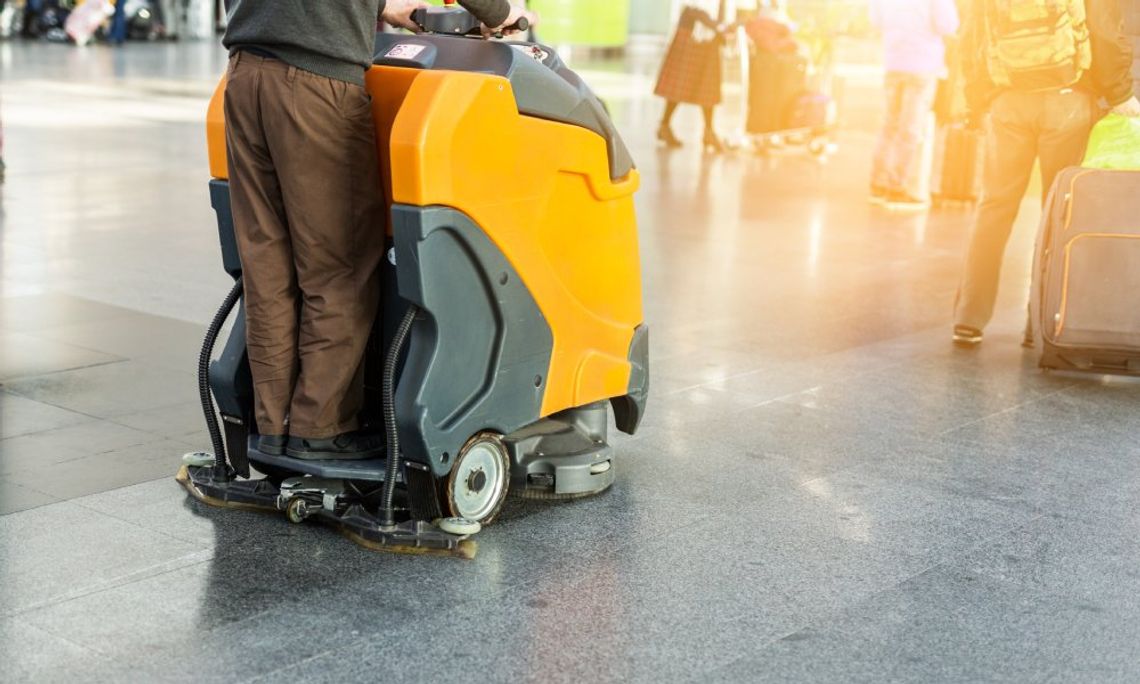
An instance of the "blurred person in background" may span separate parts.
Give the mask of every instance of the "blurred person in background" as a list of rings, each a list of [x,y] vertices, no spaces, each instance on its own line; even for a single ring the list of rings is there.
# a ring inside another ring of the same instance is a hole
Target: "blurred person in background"
[[[694,104],[701,108],[704,121],[704,133],[703,144],[706,151],[717,153],[724,152],[726,148],[715,129],[715,108],[722,101],[722,64],[721,51],[728,29],[702,9],[689,5],[683,9],[674,38],[664,59],[654,93],[666,100],[664,114],[657,133],[658,140],[670,148],[682,147],[682,143],[673,132],[671,122],[680,103]]]
[[[870,21],[882,33],[885,55],[886,117],[874,156],[870,197],[872,202],[896,209],[925,209],[928,203],[927,198],[913,197],[907,189],[922,147],[939,80],[946,76],[946,40],[959,30],[959,16],[955,0],[870,0]]]
[[[983,188],[955,306],[954,343],[970,348],[981,343],[985,327],[992,319],[1005,249],[1035,166],[1039,161],[1043,186],[1047,193],[1061,169],[1081,164],[1093,124],[1108,109],[1129,117],[1140,116],[1140,105],[1133,93],[1132,49],[1124,30],[1119,0],[1063,0],[1055,10],[1066,14],[1048,23],[1053,29],[1031,35],[998,32],[1014,18],[1040,10],[1034,0],[973,0],[963,35],[962,56],[970,121],[977,126],[985,114],[989,115]],[[1057,44],[1066,45],[1064,50],[1051,49]],[[1027,328],[1026,341],[1031,340],[1032,330]]]
[[[128,23],[126,13],[126,8],[127,0],[115,0],[114,7],[108,38],[110,43],[117,45],[121,45],[126,42],[128,31]]]

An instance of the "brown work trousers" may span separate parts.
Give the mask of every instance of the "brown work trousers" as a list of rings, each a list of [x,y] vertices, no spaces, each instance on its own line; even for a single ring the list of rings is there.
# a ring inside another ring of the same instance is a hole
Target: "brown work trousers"
[[[363,357],[380,299],[379,265],[385,248],[385,211],[369,96],[362,87],[301,70],[277,60],[238,52],[230,60],[225,98],[226,136],[232,211],[243,270],[248,348],[255,391],[255,415],[260,434],[323,439],[356,429],[363,400]]]

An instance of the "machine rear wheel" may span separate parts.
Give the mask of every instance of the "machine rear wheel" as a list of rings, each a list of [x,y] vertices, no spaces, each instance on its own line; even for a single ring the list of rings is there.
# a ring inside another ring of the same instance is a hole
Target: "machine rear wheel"
[[[489,524],[498,514],[508,493],[510,478],[510,461],[508,453],[499,436],[491,433],[482,433],[470,439],[461,450],[444,485],[444,501],[447,508],[446,515],[485,524]]]

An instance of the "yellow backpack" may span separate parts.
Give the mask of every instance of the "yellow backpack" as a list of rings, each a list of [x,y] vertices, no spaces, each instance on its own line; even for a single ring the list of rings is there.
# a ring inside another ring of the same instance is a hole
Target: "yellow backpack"
[[[1063,88],[1076,84],[1091,66],[1092,55],[1084,0],[982,0],[986,25],[987,45],[987,60],[990,76],[996,85],[1024,91],[1039,91]]]

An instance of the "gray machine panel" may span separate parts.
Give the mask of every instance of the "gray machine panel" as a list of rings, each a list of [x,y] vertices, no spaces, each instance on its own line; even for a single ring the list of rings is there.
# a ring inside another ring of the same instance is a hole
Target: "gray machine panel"
[[[606,141],[609,157],[611,178],[615,180],[625,178],[635,166],[630,153],[603,104],[578,75],[567,67],[552,48],[528,43],[505,43],[457,36],[381,34],[376,35],[374,64],[424,69],[461,71],[492,74],[507,78],[511,82],[520,114],[579,126],[595,132]]]
[[[622,432],[632,435],[636,433],[644,414],[648,399],[650,381],[649,370],[649,329],[645,324],[638,326],[632,339],[628,356],[631,367],[631,372],[627,395],[613,398],[611,402],[614,412],[616,427]]]
[[[455,209],[440,207],[424,208],[396,205],[392,215],[400,296],[423,310],[412,328],[406,361],[396,393],[396,407],[403,458],[430,465],[436,476],[445,476],[459,450],[472,435],[488,430],[504,434],[512,433],[539,420],[553,344],[553,333],[530,292],[502,253],[470,218]]]

